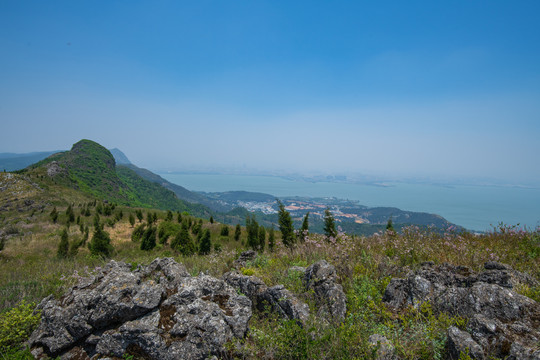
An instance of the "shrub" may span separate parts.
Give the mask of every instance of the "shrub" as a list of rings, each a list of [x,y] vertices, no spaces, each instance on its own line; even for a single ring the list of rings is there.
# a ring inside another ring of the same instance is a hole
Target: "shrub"
[[[171,242],[171,247],[176,250],[180,252],[182,255],[187,256],[193,255],[195,252],[195,246],[189,234],[187,222],[183,222],[180,231]]]
[[[152,226],[149,226],[144,233],[140,248],[142,250],[152,250],[156,245],[156,227]]]
[[[228,226],[224,224],[221,228],[220,235],[224,237],[228,237],[229,235],[229,228]]]
[[[141,240],[144,234],[145,230],[146,224],[143,223],[139,225],[133,230],[131,237],[131,239],[133,242],[137,242]]]
[[[7,352],[7,351],[19,348],[22,342],[26,341],[32,331],[36,328],[40,321],[40,313],[38,312],[34,313],[35,303],[28,303],[23,300],[19,305],[0,315],[0,352]]]
[[[89,249],[92,255],[104,257],[108,257],[112,254],[114,250],[111,244],[110,245],[111,240],[109,234],[102,229],[101,226],[96,226],[93,236],[89,244]]]
[[[181,228],[180,224],[170,221],[164,221],[159,225],[158,229],[158,233],[159,243],[162,244],[166,244],[169,237],[174,237],[180,232],[180,228]]]

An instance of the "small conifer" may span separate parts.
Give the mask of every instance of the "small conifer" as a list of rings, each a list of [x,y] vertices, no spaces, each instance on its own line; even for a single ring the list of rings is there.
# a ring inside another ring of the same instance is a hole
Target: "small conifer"
[[[212,248],[211,239],[211,235],[209,229],[205,229],[202,236],[200,243],[199,252],[199,254],[204,255],[209,254]]]
[[[69,247],[69,243],[67,230],[68,229],[64,228],[61,234],[61,238],[60,242],[58,246],[57,253],[58,258],[66,258],[68,255]]]

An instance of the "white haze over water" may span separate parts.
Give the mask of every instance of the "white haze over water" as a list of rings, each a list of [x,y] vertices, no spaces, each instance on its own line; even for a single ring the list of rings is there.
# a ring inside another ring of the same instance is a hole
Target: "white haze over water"
[[[511,225],[519,224],[531,228],[540,227],[540,189],[534,188],[491,186],[467,186],[463,185],[443,186],[424,184],[390,183],[388,187],[384,187],[360,184],[351,184],[327,182],[311,182],[287,180],[279,177],[265,176],[182,174],[159,173],[159,175],[173,183],[183,186],[192,191],[217,192],[240,190],[266,193],[278,196],[336,197],[341,199],[358,200],[361,205],[398,207],[403,210],[434,213],[439,214],[451,222],[471,230],[485,231],[502,222]]]

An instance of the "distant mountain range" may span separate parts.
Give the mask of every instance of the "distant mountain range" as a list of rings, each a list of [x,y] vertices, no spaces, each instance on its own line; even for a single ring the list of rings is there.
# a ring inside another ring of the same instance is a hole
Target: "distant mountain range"
[[[22,154],[12,153],[0,153],[0,171],[4,170],[9,171],[13,171],[22,169],[39,161],[44,159],[53,154],[60,152],[61,151],[49,151],[47,152],[35,152]]]
[[[203,193],[191,191],[179,185],[171,183],[155,173],[132,164],[125,154],[117,148],[109,150],[91,140],[80,140],[69,151],[20,154],[0,153],[0,167],[4,164],[17,167],[32,160],[37,160],[17,172],[43,181],[45,187],[51,180],[54,185],[81,192],[95,198],[102,199],[124,205],[178,211],[187,211],[196,216],[207,217],[211,215],[218,221],[231,224],[244,223],[246,216],[254,212],[262,225],[269,226],[277,224],[277,205],[275,196],[269,194],[240,191],[233,191],[217,193]],[[336,209],[337,219],[344,230],[350,233],[369,234],[383,229],[391,216],[396,229],[411,224],[425,226],[433,226],[441,229],[453,225],[441,217],[434,214],[404,211],[396,208],[369,208],[353,202],[335,199],[283,198],[286,204],[300,202],[316,208],[325,207]],[[310,219],[312,231],[322,231],[323,221],[316,211],[312,211],[313,215]],[[297,227],[307,210],[291,211]]]

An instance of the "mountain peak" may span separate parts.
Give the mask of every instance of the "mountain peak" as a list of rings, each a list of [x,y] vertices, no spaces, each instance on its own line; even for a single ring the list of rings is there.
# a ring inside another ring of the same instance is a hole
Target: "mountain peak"
[[[121,165],[129,165],[133,164],[131,162],[123,152],[117,148],[112,148],[114,149],[109,149],[109,150],[115,159],[116,160],[116,164]]]

